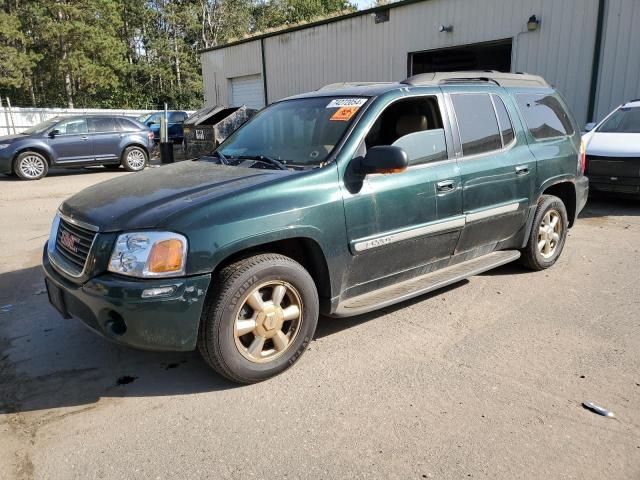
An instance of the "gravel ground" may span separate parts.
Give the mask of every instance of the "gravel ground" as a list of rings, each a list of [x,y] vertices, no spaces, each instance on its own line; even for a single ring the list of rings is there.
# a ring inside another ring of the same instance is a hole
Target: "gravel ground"
[[[79,173],[56,172],[40,182],[22,182],[0,175],[0,479],[7,479],[323,478],[448,479],[473,478],[640,479],[640,202],[592,199],[570,235],[562,257],[553,269],[533,274],[511,264],[415,300],[353,319],[321,319],[315,340],[299,363],[281,376],[258,385],[237,387],[208,370],[197,354],[147,353],[116,346],[94,335],[75,320],[64,320],[48,305],[40,268],[40,255],[56,208],[63,199],[87,186],[125,173],[94,169]],[[580,407],[583,401],[595,401],[616,413],[616,419],[602,418]]]

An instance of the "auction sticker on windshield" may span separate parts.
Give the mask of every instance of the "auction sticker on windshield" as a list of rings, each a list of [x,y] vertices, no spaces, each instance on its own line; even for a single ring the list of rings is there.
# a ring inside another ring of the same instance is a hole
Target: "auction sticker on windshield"
[[[350,120],[353,115],[359,110],[359,107],[340,107],[330,118],[330,120],[335,121],[346,121]]]
[[[338,99],[334,99],[325,107],[328,108],[352,107],[356,107],[356,109],[362,106],[368,100],[365,98],[342,98]]]

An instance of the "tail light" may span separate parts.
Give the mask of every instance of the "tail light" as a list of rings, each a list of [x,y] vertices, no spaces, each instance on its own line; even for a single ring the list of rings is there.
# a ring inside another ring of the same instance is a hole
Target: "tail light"
[[[579,156],[579,171],[583,174],[585,173],[586,169],[586,146],[584,140],[582,140],[580,145]]]

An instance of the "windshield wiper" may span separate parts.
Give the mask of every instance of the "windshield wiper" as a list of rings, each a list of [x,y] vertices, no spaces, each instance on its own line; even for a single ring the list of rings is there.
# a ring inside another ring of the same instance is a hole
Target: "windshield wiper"
[[[227,157],[219,151],[215,151],[214,150],[213,155],[218,157],[222,165],[229,165],[229,163]]]
[[[269,164],[278,168],[282,170],[288,170],[287,166],[278,160],[274,158],[268,156],[260,155],[250,156],[242,155],[237,157],[232,157],[234,158],[252,160],[261,162]]]

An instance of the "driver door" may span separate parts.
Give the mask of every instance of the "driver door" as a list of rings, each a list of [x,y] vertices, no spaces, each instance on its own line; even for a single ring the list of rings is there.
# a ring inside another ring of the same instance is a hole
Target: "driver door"
[[[92,161],[94,157],[92,139],[88,132],[87,121],[85,118],[72,118],[56,125],[54,129],[59,132],[55,135],[49,137],[48,142],[51,148],[54,153],[57,164],[69,164]]]
[[[452,255],[464,222],[459,172],[452,148],[452,142],[440,111],[441,95],[398,100],[387,106],[370,129],[356,156],[364,156],[367,148],[378,145],[395,145],[403,148],[409,156],[409,168],[402,173],[387,175],[368,175],[358,184],[346,185],[344,200],[349,246],[353,259],[349,273],[347,297],[358,295],[427,272],[430,264],[447,259]]]

